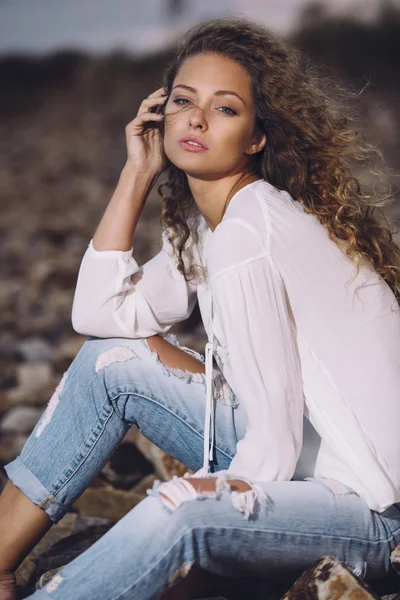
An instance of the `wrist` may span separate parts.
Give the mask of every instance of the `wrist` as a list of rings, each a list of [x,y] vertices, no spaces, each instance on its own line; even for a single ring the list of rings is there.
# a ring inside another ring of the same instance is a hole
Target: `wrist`
[[[127,161],[122,169],[121,173],[120,178],[125,180],[134,182],[135,184],[139,183],[143,183],[145,185],[153,185],[156,180],[158,175],[153,172],[146,170],[141,170],[136,166]]]
[[[156,180],[156,177],[150,173],[146,172],[141,172],[130,165],[125,165],[120,174],[116,194],[131,202],[134,198],[136,202],[142,203],[145,202]]]

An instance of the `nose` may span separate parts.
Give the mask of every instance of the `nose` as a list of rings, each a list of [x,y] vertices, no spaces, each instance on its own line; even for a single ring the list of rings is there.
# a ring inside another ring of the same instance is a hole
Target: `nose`
[[[204,112],[200,107],[194,105],[191,107],[192,109],[190,112],[189,122],[191,127],[196,128],[201,127],[199,128],[204,129],[208,126],[207,125]]]

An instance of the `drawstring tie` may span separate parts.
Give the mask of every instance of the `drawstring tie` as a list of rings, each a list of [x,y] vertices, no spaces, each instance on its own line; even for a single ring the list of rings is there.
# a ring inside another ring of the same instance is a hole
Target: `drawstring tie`
[[[206,383],[206,404],[204,428],[204,445],[202,474],[207,475],[209,471],[209,461],[213,461],[214,431],[214,409],[213,386],[213,354],[216,347],[216,343],[213,332],[213,305],[211,287],[208,288],[209,299],[209,316],[208,341],[205,347],[205,361]],[[210,446],[210,423],[211,425],[211,449]]]
[[[208,342],[205,347],[205,358],[206,380],[206,405],[204,431],[204,445],[203,470],[206,475],[209,471],[209,461],[213,461],[214,431],[214,405],[212,381],[213,371],[213,354],[214,346],[213,342]],[[211,449],[210,446],[210,423],[211,425]]]

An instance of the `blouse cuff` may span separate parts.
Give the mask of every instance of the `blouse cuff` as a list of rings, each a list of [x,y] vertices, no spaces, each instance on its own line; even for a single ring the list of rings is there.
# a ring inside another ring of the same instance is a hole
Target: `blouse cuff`
[[[132,246],[130,250],[123,251],[121,250],[96,250],[93,245],[93,239],[91,239],[88,246],[88,252],[96,259],[121,259],[126,262],[132,258],[133,248]]]

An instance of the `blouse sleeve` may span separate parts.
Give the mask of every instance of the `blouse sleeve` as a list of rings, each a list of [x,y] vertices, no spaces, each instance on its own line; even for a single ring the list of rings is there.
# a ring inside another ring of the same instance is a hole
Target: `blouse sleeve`
[[[290,480],[294,473],[302,445],[303,405],[304,401],[301,372],[294,327],[291,320],[285,286],[274,260],[267,252],[263,252],[253,233],[248,229],[237,225],[223,239],[223,265],[212,279],[214,310],[224,337],[229,368],[227,369],[226,378],[243,408],[247,419],[246,435],[237,443],[237,451],[227,471],[232,475],[243,476],[253,481]],[[240,265],[228,266],[226,257],[242,254]],[[247,258],[239,251],[244,248],[250,249]],[[240,250],[236,242],[240,238]]]
[[[165,230],[162,233],[162,247],[159,253],[140,267],[132,254],[133,249],[126,251],[111,250],[103,251],[95,250],[91,239],[80,266],[72,307],[72,326],[76,332],[97,337],[122,337],[137,338],[166,333],[175,323],[189,317],[197,301],[196,286],[193,282],[186,282],[183,276],[177,268],[176,256],[172,256],[172,249]]]

